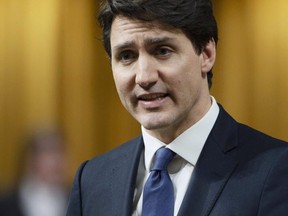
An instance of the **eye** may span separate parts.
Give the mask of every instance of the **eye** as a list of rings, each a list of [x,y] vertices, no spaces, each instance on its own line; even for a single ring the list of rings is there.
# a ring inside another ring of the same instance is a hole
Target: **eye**
[[[172,49],[168,47],[163,47],[164,46],[160,47],[157,47],[155,51],[155,55],[161,57],[167,57],[172,53]]]
[[[128,50],[124,51],[122,51],[118,56],[118,60],[121,61],[121,62],[126,64],[132,61],[137,58],[137,54],[135,52]]]

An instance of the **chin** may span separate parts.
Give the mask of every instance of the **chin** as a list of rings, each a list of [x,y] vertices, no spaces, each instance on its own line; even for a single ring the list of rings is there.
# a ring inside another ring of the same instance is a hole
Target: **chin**
[[[160,121],[154,118],[153,120],[148,121],[144,121],[140,122],[143,127],[148,130],[159,130],[169,127],[167,126],[171,125],[166,122]]]
[[[167,128],[173,124],[174,119],[173,119],[171,114],[165,113],[156,112],[154,113],[147,113],[139,115],[134,115],[134,117],[145,129],[150,130],[161,130]]]

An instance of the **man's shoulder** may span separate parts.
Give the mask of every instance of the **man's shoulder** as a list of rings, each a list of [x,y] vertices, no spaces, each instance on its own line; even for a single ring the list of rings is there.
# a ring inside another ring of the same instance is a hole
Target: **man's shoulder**
[[[138,137],[134,139],[122,144],[114,149],[103,154],[95,157],[85,162],[80,166],[78,170],[75,178],[77,182],[81,182],[82,195],[86,197],[91,195],[91,191],[93,187],[93,197],[96,194],[101,194],[103,190],[108,190],[114,181],[119,180],[119,182],[121,178],[129,176],[133,170],[137,170],[139,158],[143,149],[142,137]],[[122,183],[124,180],[122,178]],[[94,183],[97,182],[97,184]]]
[[[117,158],[137,150],[141,146],[143,142],[142,140],[142,136],[138,136],[138,137],[132,139],[126,142],[121,144],[113,149],[100,155],[96,156],[90,160],[92,162],[102,160],[112,159]]]
[[[267,149],[277,149],[281,151],[286,149],[287,151],[288,149],[288,142],[277,138],[249,126],[241,123],[238,123],[238,136],[239,142],[243,144],[246,143],[251,145],[252,143],[254,148]]]
[[[82,166],[85,167],[85,170],[96,169],[104,169],[110,166],[110,164],[114,166],[116,162],[116,164],[120,162],[132,160],[132,159],[137,153],[138,155],[140,150],[141,152],[143,148],[143,143],[142,136],[140,136],[126,142],[107,152],[97,156],[85,162],[85,165]]]
[[[237,121],[227,113],[221,105],[219,105],[220,107],[220,112],[218,120],[221,124],[217,123],[222,132],[224,128],[229,130],[227,131],[231,131],[234,130],[235,134],[240,142],[254,142],[264,144],[272,144],[278,146],[288,147],[288,143],[287,142],[274,137],[268,134],[250,126],[244,123],[239,122]]]

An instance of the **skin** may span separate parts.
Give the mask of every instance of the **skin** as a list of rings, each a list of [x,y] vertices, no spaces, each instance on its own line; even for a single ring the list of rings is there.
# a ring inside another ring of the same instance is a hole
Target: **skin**
[[[128,18],[121,16],[117,16],[112,24],[111,31],[111,62],[114,80],[121,102],[131,115],[146,129],[148,133],[167,144],[174,140],[175,138],[202,118],[209,109],[211,105],[210,95],[207,80],[207,74],[213,66],[216,58],[215,44],[213,40],[209,42],[200,54],[197,54],[191,42],[181,30],[161,25],[157,23],[146,22]]]

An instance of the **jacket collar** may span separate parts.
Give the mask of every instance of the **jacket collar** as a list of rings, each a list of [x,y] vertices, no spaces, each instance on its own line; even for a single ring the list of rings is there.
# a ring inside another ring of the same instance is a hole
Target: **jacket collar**
[[[139,137],[129,142],[124,146],[117,149],[120,153],[115,162],[113,168],[109,171],[111,176],[110,177],[110,192],[111,210],[110,208],[111,215],[119,215],[119,214],[127,216],[131,215],[133,207],[133,199],[138,168],[139,162],[144,146],[142,137]]]
[[[227,182],[238,164],[236,148],[238,144],[237,137],[238,137],[236,121],[229,116],[225,111],[220,104],[220,112],[215,124],[206,142],[193,172],[189,186],[179,211],[178,215],[183,216],[190,215],[205,216],[209,215]]]

